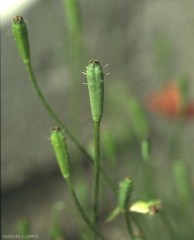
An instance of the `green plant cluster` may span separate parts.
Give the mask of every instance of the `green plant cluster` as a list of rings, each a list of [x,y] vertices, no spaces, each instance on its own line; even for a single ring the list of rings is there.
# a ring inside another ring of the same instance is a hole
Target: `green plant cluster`
[[[100,214],[99,205],[99,201],[103,201],[100,193],[101,189],[100,187],[101,183],[100,178],[104,179],[111,192],[115,194],[117,201],[115,208],[110,211],[106,218],[105,224],[116,221],[118,217],[123,216],[129,236],[128,239],[138,240],[139,239],[143,240],[150,239],[150,224],[146,225],[146,221],[153,221],[153,218],[159,218],[171,239],[185,239],[183,233],[180,233],[174,225],[172,217],[165,206],[162,195],[158,197],[159,192],[155,188],[155,184],[154,180],[155,174],[153,170],[151,154],[152,152],[151,141],[149,137],[149,128],[145,113],[140,103],[135,97],[131,97],[128,102],[123,104],[123,108],[128,112],[131,118],[131,123],[134,133],[138,142],[141,147],[141,156],[143,161],[144,171],[144,175],[142,185],[145,192],[143,199],[135,199],[136,183],[135,177],[125,176],[121,179],[119,184],[115,184],[114,178],[101,163],[101,149],[106,159],[111,159],[108,163],[114,167],[118,164],[115,158],[116,144],[114,136],[110,131],[100,133],[100,125],[103,114],[104,92],[104,77],[103,68],[98,60],[94,59],[90,60],[86,68],[86,74],[92,117],[94,128],[93,154],[89,154],[87,148],[82,145],[56,114],[45,99],[36,81],[31,64],[30,51],[27,28],[22,16],[15,16],[12,23],[14,37],[22,60],[26,67],[29,77],[40,100],[48,112],[55,121],[58,126],[52,127],[50,139],[59,167],[68,187],[78,212],[88,228],[79,234],[82,239],[107,239],[104,235],[103,230],[100,230],[99,223]],[[88,212],[81,204],[71,177],[70,158],[66,141],[66,137],[69,137],[90,162],[93,170],[93,187],[91,190],[93,193],[93,201],[91,206],[92,216],[89,216]],[[190,221],[191,196],[190,185],[187,173],[187,167],[185,163],[174,155],[172,158],[172,172],[175,182],[177,198],[188,231],[192,232]],[[65,239],[58,221],[60,209],[66,208],[63,203],[55,206],[53,212],[53,226],[50,234],[52,239]],[[73,36],[73,31],[76,31],[77,35],[81,34],[78,21],[75,14],[69,12],[69,30]],[[66,7],[72,12],[77,11],[76,1],[71,5],[68,0]],[[26,227],[21,227],[27,223],[20,224],[19,232],[29,231]],[[79,52],[79,44],[76,42],[71,45],[72,50],[75,46]],[[70,24],[72,15],[75,24]],[[181,122],[182,126],[185,123]]]

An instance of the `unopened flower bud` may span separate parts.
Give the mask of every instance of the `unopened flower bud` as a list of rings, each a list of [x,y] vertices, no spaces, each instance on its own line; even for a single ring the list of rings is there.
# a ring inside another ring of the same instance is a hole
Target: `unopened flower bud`
[[[134,182],[133,181],[131,178],[128,177],[126,178],[120,183],[119,188],[119,206],[122,211],[126,211],[128,208],[130,199],[133,189]]]
[[[160,211],[162,207],[162,203],[161,200],[157,199],[154,199],[147,202],[145,201],[138,201],[133,204],[132,205],[129,210],[132,212],[136,212],[144,214],[154,215]]]

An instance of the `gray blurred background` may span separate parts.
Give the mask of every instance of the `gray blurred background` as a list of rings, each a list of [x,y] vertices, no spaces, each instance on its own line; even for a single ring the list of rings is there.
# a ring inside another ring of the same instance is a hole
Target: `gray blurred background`
[[[127,137],[129,120],[125,111],[120,108],[121,101],[125,101],[122,95],[132,94],[141,100],[146,92],[159,88],[164,80],[177,78],[181,74],[185,74],[190,80],[189,96],[194,99],[194,0],[188,0],[159,0],[121,1],[103,0],[78,0],[80,7],[82,32],[83,53],[79,78],[77,82],[78,95],[73,97],[75,84],[72,84],[69,55],[69,46],[66,16],[62,1],[41,0],[32,2],[28,7],[25,2],[25,8],[18,9],[13,14],[2,19],[1,30],[2,39],[1,44],[1,127],[2,134],[1,157],[2,217],[2,234],[17,234],[15,225],[20,218],[27,218],[31,225],[31,233],[40,235],[40,240],[49,239],[48,232],[51,225],[51,208],[56,201],[64,199],[72,205],[66,186],[61,176],[49,141],[50,129],[55,123],[40,103],[30,82],[13,39],[11,27],[12,18],[16,15],[22,15],[28,27],[33,68],[39,85],[45,97],[56,112],[82,143],[86,147],[90,145],[92,140],[92,124],[89,105],[87,87],[81,83],[86,82],[85,75],[81,74],[90,59],[94,58],[99,59],[102,65],[109,64],[105,71],[110,73],[105,80],[105,102],[102,129],[115,132],[118,145],[128,149],[133,140],[133,136]],[[168,141],[171,124],[154,117],[146,113],[152,127],[151,131],[156,139],[153,155],[158,159],[154,164],[156,168],[162,170],[158,175],[158,182],[162,179],[165,173],[165,182],[170,181],[169,170],[166,164],[166,142]],[[88,189],[89,187],[91,171],[88,164],[81,164],[81,171],[79,171],[80,162],[84,157],[72,142],[68,140],[68,144],[74,172],[74,178],[79,190],[78,172],[88,180]],[[185,157],[192,173],[194,167],[191,158],[193,154],[194,132],[193,123],[189,123],[185,129],[184,144],[187,148],[185,152]],[[164,70],[157,65],[155,46],[160,40],[168,46],[169,61],[163,63]],[[62,220],[66,233],[67,239],[78,239],[76,226],[69,213],[65,213]],[[125,239],[125,234],[110,225],[106,225],[104,231],[111,240]],[[124,176],[131,173],[122,165],[114,182],[118,182]],[[141,182],[141,177],[135,165],[130,167],[137,181]],[[138,156],[138,147],[132,145],[132,156]],[[161,191],[166,192],[166,196],[170,198],[171,190],[166,190],[161,187]],[[127,149],[120,152],[120,157],[126,158]],[[71,104],[76,105],[75,111],[72,111]],[[104,207],[102,203],[102,212]]]

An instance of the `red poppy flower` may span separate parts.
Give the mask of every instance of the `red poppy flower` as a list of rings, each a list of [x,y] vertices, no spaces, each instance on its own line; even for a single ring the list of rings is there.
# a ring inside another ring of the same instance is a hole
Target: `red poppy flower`
[[[180,87],[177,83],[169,82],[171,83],[169,83],[163,87],[163,89],[157,92],[150,93],[147,97],[146,100],[146,105],[151,112],[173,119],[179,117],[184,117],[187,119],[192,119],[194,116],[194,101],[190,101],[185,104],[183,100],[183,94]]]

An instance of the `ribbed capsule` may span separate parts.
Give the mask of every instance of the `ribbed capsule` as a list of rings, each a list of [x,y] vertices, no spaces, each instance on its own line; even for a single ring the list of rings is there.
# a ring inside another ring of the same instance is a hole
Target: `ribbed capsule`
[[[122,211],[127,211],[128,207],[129,207],[129,203],[130,199],[133,189],[134,182],[133,181],[130,177],[126,177],[123,181],[122,180],[119,186],[119,196],[118,194],[119,200],[119,206]]]
[[[94,121],[101,121],[103,110],[104,90],[104,77],[103,70],[101,66],[99,61],[95,59],[91,59],[93,60],[90,60],[88,65],[86,68],[86,73],[88,86],[90,102],[91,107],[92,117]]]
[[[30,63],[30,52],[28,36],[27,28],[22,16],[17,16],[13,18],[12,27],[12,29],[15,41],[19,51],[21,57],[25,65]]]
[[[51,132],[51,138],[50,136],[51,143],[53,147],[58,163],[62,174],[65,179],[67,179],[70,177],[70,173],[69,160],[68,151],[66,143],[65,137],[61,129],[60,128],[55,126],[56,127],[52,127]]]

